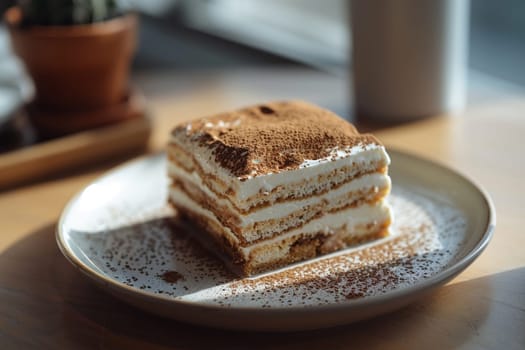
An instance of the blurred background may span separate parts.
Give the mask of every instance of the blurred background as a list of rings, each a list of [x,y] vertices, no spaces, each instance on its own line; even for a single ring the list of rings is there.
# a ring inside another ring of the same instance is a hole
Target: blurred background
[[[188,70],[293,64],[307,65],[336,74],[347,69],[350,46],[346,0],[327,0],[322,2],[313,0],[128,0],[120,2],[129,8],[133,8],[142,14],[140,33],[140,44],[133,66],[134,71],[175,69]],[[469,61],[472,68],[521,84],[525,84],[525,74],[521,68],[525,59],[525,2],[520,0],[472,0],[471,5],[470,36],[470,50]],[[15,2],[12,0],[1,0],[0,7],[2,12]],[[0,42],[5,45],[5,32]]]
[[[236,88],[223,91],[237,91],[236,96],[231,98],[232,105],[276,98],[305,98],[332,110],[351,120],[351,96],[348,77],[351,73],[351,27],[348,0],[338,0],[120,0],[119,5],[140,14],[138,46],[131,64],[132,84],[139,88],[148,100],[152,95],[158,100],[164,96],[179,103],[198,95],[202,102],[200,113],[215,113],[212,99],[220,95],[221,84],[234,84]],[[516,85],[525,85],[525,0],[471,0],[470,5],[468,62],[469,70],[479,76],[491,76]],[[19,112],[21,104],[30,102],[35,90],[24,73],[23,67],[10,48],[10,38],[5,24],[0,25],[0,152],[8,152],[46,139],[27,131],[27,120],[12,117]],[[0,13],[14,5],[16,0],[0,0]],[[209,94],[211,100],[205,100],[207,91],[202,87],[208,84],[211,75],[215,90]],[[483,84],[475,84],[478,88],[477,98],[482,98]],[[162,103],[156,103],[156,111],[162,108]],[[274,73],[285,69],[286,74]],[[300,70],[301,74],[293,74],[294,70]],[[13,88],[20,93],[13,95]],[[266,75],[265,70],[275,72]],[[189,113],[189,117],[200,116]],[[199,89],[199,95],[192,92]]]

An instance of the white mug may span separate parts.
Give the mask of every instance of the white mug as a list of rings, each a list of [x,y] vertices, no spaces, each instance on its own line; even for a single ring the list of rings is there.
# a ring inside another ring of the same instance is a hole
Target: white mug
[[[459,110],[465,105],[468,39],[469,0],[351,0],[351,6],[353,82],[355,95],[355,106],[359,117],[392,122],[409,120],[427,116]]]

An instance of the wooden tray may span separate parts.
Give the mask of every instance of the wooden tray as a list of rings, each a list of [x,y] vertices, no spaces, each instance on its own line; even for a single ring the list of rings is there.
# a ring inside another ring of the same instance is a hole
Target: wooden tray
[[[63,137],[6,153],[0,155],[0,190],[24,183],[82,165],[96,162],[144,148],[146,148],[152,128],[150,118],[146,115],[115,124]]]

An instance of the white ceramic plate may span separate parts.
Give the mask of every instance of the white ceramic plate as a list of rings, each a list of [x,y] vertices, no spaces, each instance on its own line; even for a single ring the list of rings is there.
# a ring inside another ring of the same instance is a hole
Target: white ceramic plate
[[[73,265],[112,294],[144,310],[182,321],[224,328],[262,330],[301,330],[333,326],[363,319],[401,307],[430,290],[444,284],[468,266],[489,243],[495,224],[495,213],[489,197],[478,187],[464,177],[442,166],[404,153],[390,151],[392,165],[390,169],[393,185],[390,201],[395,215],[392,236],[387,238],[253,278],[236,279],[189,238],[191,231],[174,224],[173,213],[166,205],[168,181],[166,175],[164,154],[143,158],[118,168],[88,186],[67,205],[58,224],[57,239],[61,251]]]

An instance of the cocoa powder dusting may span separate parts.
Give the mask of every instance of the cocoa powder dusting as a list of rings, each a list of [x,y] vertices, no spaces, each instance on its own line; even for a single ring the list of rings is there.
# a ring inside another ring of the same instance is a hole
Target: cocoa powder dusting
[[[118,209],[110,207],[105,211],[107,226],[100,232],[72,232],[72,238],[84,244],[86,256],[109,278],[131,287],[166,297],[171,297],[192,302],[228,307],[245,306],[267,308],[274,308],[323,305],[338,303],[353,303],[359,300],[387,294],[400,289],[409,288],[442,272],[461,257],[468,239],[466,222],[461,211],[439,200],[434,200],[414,191],[402,183],[392,189],[390,201],[394,212],[398,214],[392,226],[393,236],[385,239],[259,276],[239,279],[234,276],[217,260],[196,243],[193,238],[197,231],[188,231],[184,224],[177,221],[172,210],[168,208],[145,209],[139,213],[130,213],[129,206],[125,203]],[[119,221],[119,227],[114,227],[115,220]]]
[[[236,176],[242,178],[297,168],[305,160],[314,160],[327,157],[335,147],[342,149],[358,145],[381,144],[375,137],[369,134],[359,134],[353,125],[329,111],[303,101],[285,101],[253,106],[201,119],[178,126],[172,134],[183,143],[197,144],[213,150],[216,162]]]
[[[167,271],[160,275],[160,276],[165,282],[172,283],[176,283],[180,280],[184,278],[184,276],[176,271]]]

